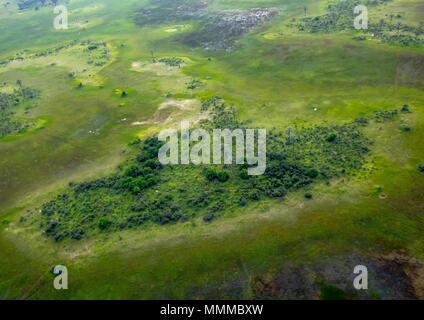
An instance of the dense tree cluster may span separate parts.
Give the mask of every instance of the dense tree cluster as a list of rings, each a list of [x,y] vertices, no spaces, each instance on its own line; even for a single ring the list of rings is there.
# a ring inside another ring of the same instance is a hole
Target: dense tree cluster
[[[116,173],[103,178],[77,184],[71,183],[68,190],[43,205],[41,209],[41,222],[45,234],[59,241],[66,238],[78,240],[96,232],[107,232],[152,224],[168,224],[203,217],[203,222],[211,222],[227,211],[266,198],[282,198],[290,191],[308,186],[315,181],[324,180],[354,172],[363,166],[370,142],[361,132],[362,124],[355,123],[351,124],[292,128],[283,131],[275,129],[269,131],[267,137],[267,166],[264,176],[248,176],[249,165],[173,165],[162,166],[158,161],[158,151],[163,144],[155,138],[148,138],[144,141],[136,140],[130,145],[138,150],[137,155],[119,167]],[[199,125],[208,130],[215,128],[245,128],[246,124],[237,119],[235,110],[218,97],[212,97],[204,101],[208,106],[209,118]],[[304,197],[313,199],[309,194]]]

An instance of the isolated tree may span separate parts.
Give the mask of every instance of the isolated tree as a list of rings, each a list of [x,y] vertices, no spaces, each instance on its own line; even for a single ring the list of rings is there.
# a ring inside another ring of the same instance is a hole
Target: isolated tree
[[[307,11],[307,7],[305,4],[304,9],[304,14],[306,17]]]

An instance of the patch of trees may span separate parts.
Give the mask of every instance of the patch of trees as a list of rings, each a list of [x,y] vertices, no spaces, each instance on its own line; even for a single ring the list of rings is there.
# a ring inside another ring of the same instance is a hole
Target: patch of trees
[[[360,3],[360,1],[354,0],[347,0],[334,2],[327,6],[327,13],[319,16],[302,18],[299,23],[293,22],[289,25],[296,28],[300,31],[312,33],[324,33],[337,32],[350,29],[354,31],[353,21],[355,17],[353,11],[354,7]],[[374,38],[380,39],[382,42],[399,44],[405,46],[420,46],[424,45],[424,27],[422,23],[416,26],[409,25],[399,22],[393,22],[393,15],[389,15],[390,20],[381,19],[377,22],[370,20],[368,24],[368,29],[360,31],[365,34],[370,35]],[[388,2],[380,0],[363,1],[364,5],[375,6]],[[354,40],[367,40],[365,35],[354,36]],[[401,16],[396,16],[396,18],[401,19]]]
[[[166,64],[167,66],[174,67],[181,67],[181,66],[184,62],[184,60],[180,58],[174,57],[170,57],[172,58],[162,58],[155,60],[155,61]]]
[[[0,93],[0,138],[11,134],[22,133],[26,131],[31,127],[32,123],[30,120],[21,119],[17,119],[15,110],[19,105],[25,101],[32,100],[36,99],[39,95],[38,91],[34,89],[22,86],[22,81],[17,79],[17,84],[20,86],[19,89],[14,89],[13,93]]]
[[[200,80],[194,79],[190,80],[187,84],[186,82],[186,88],[189,90],[193,90],[202,86],[203,86],[203,84]]]
[[[282,198],[290,191],[308,187],[316,181],[327,181],[331,178],[351,173],[361,169],[369,149],[370,142],[361,131],[362,125],[355,122],[342,125],[316,126],[312,127],[294,127],[289,130],[270,129],[267,136],[267,168],[263,176],[249,176],[247,172],[248,164],[187,166],[173,165],[162,166],[158,161],[158,151],[163,144],[153,137],[131,144],[137,151],[136,155],[118,168],[116,173],[106,177],[77,184],[72,183],[66,192],[56,197],[42,206],[40,218],[44,233],[57,241],[69,238],[77,240],[99,232],[109,232],[154,224],[164,225],[186,221],[198,217],[205,222],[211,222],[227,211],[267,198]],[[207,130],[218,127],[241,127],[245,125],[237,119],[235,109],[226,105],[222,99],[213,97],[207,101],[210,118],[201,124]],[[313,199],[307,192],[306,199]]]

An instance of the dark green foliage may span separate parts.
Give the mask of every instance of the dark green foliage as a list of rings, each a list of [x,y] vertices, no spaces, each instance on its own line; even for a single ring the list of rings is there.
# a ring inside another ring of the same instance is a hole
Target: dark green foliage
[[[31,120],[18,119],[16,118],[14,109],[21,104],[30,100],[34,100],[39,96],[39,92],[34,89],[26,87],[20,87],[19,90],[14,89],[13,93],[0,93],[0,137],[16,133],[20,133],[24,132],[30,128],[32,124]]]
[[[363,4],[371,6],[376,6],[384,3],[388,1],[384,0],[367,1],[349,0],[337,0],[330,3],[327,7],[327,13],[319,16],[302,18],[300,23],[291,23],[290,26],[295,27],[299,30],[311,33],[323,33],[338,32],[346,30],[355,30],[353,24],[355,16],[353,8],[359,4]],[[423,36],[424,32],[423,25],[415,26],[404,24],[400,22],[396,23],[388,22],[383,19],[377,22],[370,20],[368,24],[368,29],[360,31],[387,43],[396,43],[405,46],[420,46],[424,45],[424,41]],[[366,40],[365,35],[354,36],[354,40]]]
[[[204,216],[203,219],[204,222],[210,222],[215,219],[215,216],[212,214],[208,214]]]
[[[408,132],[412,131],[412,130],[411,126],[410,126],[406,124],[401,124],[400,129],[404,132]]]
[[[418,168],[419,172],[424,173],[424,164],[419,164]]]
[[[320,289],[320,299],[323,300],[346,300],[347,297],[345,292],[341,289],[333,285],[322,285]]]
[[[327,141],[330,142],[335,142],[337,138],[337,134],[336,133],[332,133],[327,137]]]
[[[398,110],[390,110],[388,111],[379,111],[375,113],[375,117],[374,117],[377,122],[384,122],[389,121],[395,118],[398,114]]]
[[[401,112],[406,113],[411,113],[410,108],[409,110],[409,105],[406,104],[402,106],[401,111]]]
[[[240,206],[244,207],[245,206],[248,204],[247,200],[245,198],[241,198],[240,201]]]
[[[358,118],[355,120],[355,124],[356,123],[362,126],[367,126],[369,122],[370,121],[366,118],[362,117]]]
[[[59,241],[68,238],[77,240],[99,231],[106,232],[131,228],[154,223],[162,225],[184,221],[196,217],[203,217],[204,222],[210,222],[227,211],[266,198],[282,198],[290,191],[309,186],[315,181],[322,179],[327,180],[361,168],[370,143],[360,131],[361,125],[352,124],[291,129],[290,133],[273,130],[269,131],[267,137],[267,167],[263,176],[248,176],[248,164],[241,165],[163,166],[158,162],[158,152],[162,144],[155,138],[149,138],[133,145],[139,152],[114,174],[103,178],[77,184],[70,184],[68,191],[43,205],[41,209],[42,224],[46,235]],[[209,104],[210,120],[203,121],[201,125],[208,130],[215,128],[243,128],[244,124],[237,119],[234,108],[227,107],[221,99],[214,98]],[[296,133],[296,138],[291,144],[287,144],[288,134]],[[338,139],[327,139],[334,134]]]
[[[308,170],[307,173],[308,176],[313,179],[317,178],[319,174],[319,171],[317,169],[313,168],[312,168]]]
[[[229,175],[227,172],[223,171],[218,171],[211,168],[207,168],[204,170],[204,174],[207,180],[211,182],[216,180],[217,181],[221,182],[225,182],[229,180]]]
[[[108,229],[112,224],[112,222],[105,218],[100,218],[98,224],[98,228],[103,231],[104,230]]]
[[[352,38],[352,39],[360,41],[365,41],[367,38],[364,36],[356,36]]]
[[[190,81],[186,84],[187,89],[192,90],[193,90],[204,85],[203,84],[201,81],[194,79]]]
[[[313,198],[313,194],[309,192],[306,192],[304,196],[306,199],[312,199]]]
[[[170,58],[162,58],[157,60],[158,62],[166,64],[167,66],[174,67],[180,67],[184,62],[184,60],[180,58],[174,57]]]
[[[201,110],[202,111],[208,111],[211,107],[216,108],[223,104],[223,100],[219,97],[218,96],[214,96],[209,99],[202,101]]]

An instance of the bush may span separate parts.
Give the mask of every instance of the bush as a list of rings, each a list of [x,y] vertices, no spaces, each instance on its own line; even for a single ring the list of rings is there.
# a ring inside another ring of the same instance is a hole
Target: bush
[[[313,198],[313,194],[309,192],[306,192],[304,196],[306,199],[312,199]]]
[[[419,164],[418,168],[419,172],[424,173],[424,164]]]
[[[245,198],[241,198],[240,201],[240,206],[244,206],[243,207],[247,205],[247,200]]]
[[[215,219],[215,215],[213,214],[208,214],[204,216],[203,219],[204,222],[210,222],[214,220]]]
[[[212,169],[209,168],[204,170],[204,175],[206,176],[207,180],[211,182],[216,180],[220,182],[225,182],[229,180],[229,175],[227,172],[223,171],[216,171],[213,169]]]
[[[103,231],[109,228],[112,224],[112,222],[105,218],[101,218],[100,220],[99,218],[98,224],[98,228]]]
[[[336,133],[332,133],[327,137],[327,141],[330,142],[335,142],[337,138],[337,134]]]
[[[229,180],[229,174],[226,172],[222,171],[217,173],[217,180],[221,182],[225,182]]]
[[[217,173],[212,169],[207,169],[204,171],[205,177],[206,175],[207,180],[212,182],[213,181],[217,178]]]
[[[409,125],[405,124],[402,124],[400,127],[400,129],[404,132],[408,132],[412,131],[412,129]]]
[[[313,179],[317,177],[318,177],[319,173],[319,171],[314,168],[312,168],[307,171],[307,176]]]
[[[402,106],[401,111],[401,112],[405,113],[409,113],[411,112],[408,105],[406,104]]]
[[[85,231],[84,230],[80,228],[77,228],[71,231],[71,238],[75,240],[81,240],[83,237],[85,233]]]

